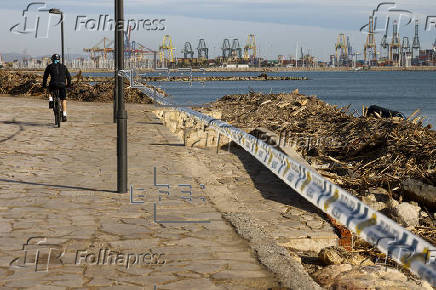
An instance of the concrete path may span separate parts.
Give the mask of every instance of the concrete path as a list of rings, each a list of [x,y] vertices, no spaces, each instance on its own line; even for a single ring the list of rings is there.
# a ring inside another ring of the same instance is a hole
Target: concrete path
[[[148,105],[129,105],[129,184],[133,185],[133,194],[120,195],[112,191],[116,188],[116,127],[112,122],[112,105],[108,104],[69,102],[69,122],[63,123],[61,129],[53,128],[53,118],[47,102],[35,99],[2,97],[0,102],[0,287],[31,287],[35,289],[46,289],[83,287],[135,289],[264,289],[279,286],[273,274],[259,264],[247,242],[238,235],[210,201],[209,178],[202,179],[191,153],[153,117]]]

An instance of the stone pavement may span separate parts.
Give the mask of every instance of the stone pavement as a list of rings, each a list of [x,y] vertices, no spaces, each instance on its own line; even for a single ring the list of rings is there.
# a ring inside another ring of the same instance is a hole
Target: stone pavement
[[[312,273],[320,268],[317,252],[326,247],[338,245],[338,236],[322,212],[293,190],[242,148],[233,146],[228,150],[228,140],[223,136],[219,152],[215,150],[217,140],[215,132],[209,127],[204,134],[204,129],[201,124],[197,124],[183,115],[168,111],[163,114],[161,110],[156,110],[156,115],[163,119],[167,127],[173,132],[183,138],[183,132],[189,131],[192,138],[187,140],[187,146],[199,146],[204,148],[204,143],[211,147],[207,149],[189,148],[193,160],[191,168],[194,175],[202,176],[202,181],[208,185],[208,195],[225,218],[231,222],[241,236],[250,241],[250,245],[257,253],[259,260],[278,276],[283,285],[298,289],[310,284],[312,288],[317,286],[310,283],[307,273]],[[293,279],[296,275],[300,279]],[[182,129],[186,124],[186,130]]]
[[[228,145],[229,141],[226,137],[222,137],[223,141],[216,140],[220,140],[212,127],[204,128],[203,124],[197,122],[191,117],[176,111],[169,109],[165,110],[155,110],[156,114],[173,133],[186,140],[186,145],[193,148],[189,149],[196,161],[191,161],[192,167],[199,167],[194,171],[207,181],[208,188],[215,187],[210,193],[221,212],[228,213],[235,212],[239,213],[244,212],[259,220],[258,226],[267,227],[278,245],[300,251],[312,251],[317,253],[323,248],[336,245],[338,237],[322,212],[304,199],[247,152],[239,147],[233,146],[230,152]],[[288,155],[310,166],[306,161],[293,150],[285,148]],[[220,118],[221,114],[219,111],[205,111],[213,118]],[[221,151],[217,155],[215,149],[219,141]],[[237,200],[233,211],[231,204],[231,200]],[[212,150],[196,149],[207,147]],[[251,128],[245,131],[253,131]]]
[[[241,148],[232,148],[230,155],[227,151],[227,145],[223,145],[223,150],[218,155],[204,150],[193,149],[197,160],[196,165],[205,167],[204,172],[208,169],[207,182],[209,188],[215,188],[211,192],[211,199],[220,198],[225,200],[216,203],[221,212],[228,213],[246,213],[256,220],[258,225],[267,228],[273,239],[281,246],[300,252],[312,251],[317,253],[323,248],[337,245],[338,238],[329,222],[325,218],[320,210],[308,202],[249,154]],[[236,201],[232,206],[232,201]]]
[[[133,184],[133,194],[120,195],[112,191],[116,188],[116,127],[112,122],[112,104],[69,102],[69,122],[63,123],[61,129],[53,128],[53,118],[47,102],[35,99],[1,96],[0,123],[0,287],[11,288],[23,287],[57,289],[81,287],[92,288],[116,287],[123,289],[263,289],[280,286],[275,276],[258,262],[248,243],[238,235],[210,200],[212,192],[221,186],[199,171],[200,165],[192,166],[193,152],[182,146],[180,140],[170,134],[152,115],[148,105],[129,105],[129,184]],[[225,175],[217,182],[226,183],[229,176]]]

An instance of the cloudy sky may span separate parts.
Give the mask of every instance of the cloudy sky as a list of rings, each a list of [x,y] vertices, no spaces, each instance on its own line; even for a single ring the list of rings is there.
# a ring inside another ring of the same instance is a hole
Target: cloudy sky
[[[255,34],[260,56],[268,58],[276,58],[279,53],[288,57],[295,54],[297,42],[307,51],[325,61],[334,51],[334,46],[338,33],[344,33],[349,36],[355,51],[362,52],[366,35],[359,29],[368,22],[368,17],[381,1],[366,0],[192,0],[124,0],[126,19],[144,20],[149,19],[165,19],[165,31],[148,31],[140,29],[133,32],[133,39],[147,47],[154,49],[158,48],[165,33],[172,36],[177,56],[181,56],[181,51],[185,42],[189,41],[196,47],[200,38],[204,38],[214,58],[219,52],[224,38],[238,38],[243,46],[249,34]],[[0,53],[14,52],[35,55],[46,55],[59,51],[59,26],[55,26],[57,20],[54,16],[49,19],[46,12],[36,9],[45,5],[43,9],[56,7],[64,11],[67,53],[82,53],[84,47],[91,47],[104,37],[113,38],[113,33],[109,31],[88,31],[82,28],[79,32],[74,30],[79,15],[81,20],[98,19],[100,14],[113,16],[113,0],[60,0],[44,1],[38,0],[41,4],[33,5],[28,14],[28,31],[39,18],[39,38],[35,38],[35,33],[20,34],[24,26],[23,10],[32,2],[20,0],[9,1],[1,0],[0,17],[2,24],[0,31]],[[396,9],[406,10],[412,13],[404,12],[400,23],[400,34],[413,40],[413,25],[406,25],[410,18],[415,17],[421,22],[420,33],[422,46],[430,48],[436,37],[436,28],[426,32],[424,28],[427,16],[436,15],[436,0],[400,0],[395,3]],[[385,4],[378,13],[378,27],[383,28],[387,11],[395,5]],[[390,11],[390,16],[398,19],[400,13]],[[9,30],[16,25],[14,33]],[[378,35],[378,44],[382,35]],[[389,35],[393,32],[390,28]]]

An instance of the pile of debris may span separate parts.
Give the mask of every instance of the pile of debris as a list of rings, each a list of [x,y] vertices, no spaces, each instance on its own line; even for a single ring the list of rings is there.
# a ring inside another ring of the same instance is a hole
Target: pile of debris
[[[431,130],[431,126],[423,127],[418,115],[413,119],[370,117],[362,116],[357,112],[350,112],[348,107],[340,108],[328,104],[313,96],[300,95],[297,90],[291,93],[275,94],[265,94],[252,92],[244,95],[228,95],[211,104],[213,108],[221,110],[223,120],[237,127],[244,128],[253,128],[264,127],[280,135],[285,146],[293,146],[321,174],[384,213],[404,225],[414,227],[419,234],[436,245],[436,131]],[[403,211],[402,207],[417,209],[412,218],[400,216],[404,211],[410,216],[410,210]],[[411,206],[405,206],[406,202]]]
[[[114,82],[102,82],[92,85],[85,83],[73,84],[71,88],[68,91],[68,95],[69,99],[70,99],[88,102],[113,102],[114,86]],[[127,89],[128,85],[126,82],[124,88],[124,98],[127,103],[136,103],[149,104],[153,103],[152,100],[143,93],[137,89]]]
[[[44,93],[44,89],[42,89],[42,77],[36,74],[20,72],[19,71],[15,72],[0,71],[0,94],[4,94],[19,95],[19,94],[26,95],[39,95]]]
[[[45,98],[46,90],[42,88],[42,77],[36,74],[20,72],[14,72],[0,71],[0,94],[20,95],[29,96],[33,96]],[[72,86],[67,91],[68,99],[89,102],[110,102],[113,100],[114,88],[114,82],[110,82],[110,81],[97,83],[93,85],[83,82],[73,82]],[[126,81],[125,86],[125,101],[131,103],[138,103],[149,104],[153,101],[138,89],[128,89],[128,84]]]

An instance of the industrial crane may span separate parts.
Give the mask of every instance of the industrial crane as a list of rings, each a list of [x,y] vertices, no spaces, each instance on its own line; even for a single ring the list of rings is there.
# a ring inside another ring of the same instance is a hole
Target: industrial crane
[[[418,19],[416,19],[415,22],[415,33],[412,46],[412,58],[413,60],[414,52],[414,51],[418,52],[416,54],[417,58],[419,56],[420,44],[419,35],[418,30],[419,32],[419,26]]]
[[[183,54],[185,59],[189,58],[193,59],[194,57],[194,51],[190,42],[185,42],[184,47],[184,49],[182,51]]]
[[[103,53],[103,55],[105,59],[107,58],[107,54],[108,52],[112,53],[113,52],[113,48],[112,46],[114,42],[107,38],[105,37],[92,47],[90,48],[84,48],[83,51],[86,52],[90,53],[90,58],[95,62],[98,58],[98,53]],[[103,44],[103,47],[100,46]]]
[[[389,25],[390,21],[390,17],[387,18],[387,23],[385,33],[382,38],[381,43],[381,47],[386,50],[386,57],[389,57],[389,46],[387,38],[388,38],[387,34],[388,34]]]
[[[154,64],[156,63],[156,59],[157,51],[150,49],[139,43],[135,41],[131,41],[131,34],[132,28],[130,27],[124,34],[124,43],[125,41],[124,51],[126,59],[131,60],[138,61],[142,61],[145,55],[153,55],[154,59]],[[91,48],[82,49],[86,52],[90,53],[90,57],[96,64],[101,56],[106,60],[108,54],[113,54],[114,50],[114,41],[105,37]]]
[[[200,39],[199,42],[197,49],[198,55],[198,59],[202,61],[207,60],[208,60],[208,55],[209,49],[207,47],[204,39]]]
[[[367,38],[364,47],[364,59],[365,63],[371,63],[371,61],[376,62],[377,60],[377,49],[375,40],[374,29],[374,17],[375,16],[371,15],[369,16],[368,33]]]
[[[232,52],[232,48],[231,48],[229,39],[224,39],[222,46],[222,56],[224,60],[228,60],[226,59],[230,58]]]
[[[137,60],[141,61],[142,60],[144,55],[153,55],[155,59],[157,52],[158,51],[155,51],[146,47],[140,43],[135,41],[132,41],[131,44],[131,52],[130,50],[131,55],[135,56]],[[138,45],[138,49],[137,47]]]
[[[174,63],[174,52],[175,48],[172,43],[172,39],[170,35],[165,35],[163,39],[162,44],[159,49],[160,51],[160,57],[161,65],[165,66],[165,63],[169,61],[169,63]]]
[[[249,34],[247,42],[244,48],[244,59],[248,61],[250,58],[254,60],[255,58],[256,60],[256,46],[255,35],[253,34]],[[250,52],[251,50],[251,54],[250,56]]]
[[[338,61],[339,65],[345,65],[348,60],[348,49],[345,35],[342,33],[338,35],[337,41],[335,46],[336,56],[336,60]],[[340,55],[338,57],[338,51],[340,51]]]
[[[409,39],[408,37],[403,37],[402,43],[401,46],[400,61],[400,65],[407,66],[408,66],[408,59],[411,53],[411,48],[410,44]]]
[[[403,52],[410,52],[411,47],[410,46],[409,38],[407,37],[403,37],[401,48]]]
[[[231,56],[234,60],[238,60],[242,58],[242,49],[240,45],[239,41],[236,37],[235,39],[233,39],[231,50]]]
[[[125,55],[129,57],[130,58],[132,54],[132,50],[131,37],[131,32],[132,28],[130,25],[127,30],[127,31],[124,32],[125,41],[124,42]]]
[[[400,37],[398,31],[398,25],[397,21],[394,21],[393,28],[393,33],[391,43],[389,49],[389,60],[394,64],[399,65],[400,49],[401,51]]]
[[[350,39],[348,35],[347,37],[347,54],[349,57],[353,55],[353,47],[351,45]]]

